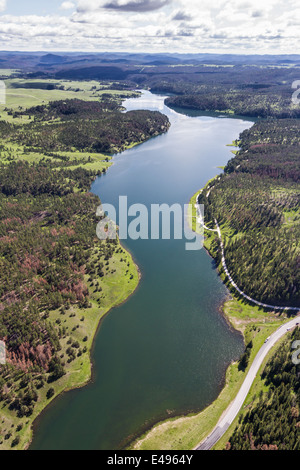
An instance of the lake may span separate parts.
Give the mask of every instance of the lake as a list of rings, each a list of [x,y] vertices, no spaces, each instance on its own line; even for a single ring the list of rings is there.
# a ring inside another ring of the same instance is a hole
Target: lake
[[[231,361],[238,359],[244,348],[242,336],[231,329],[221,313],[221,306],[229,293],[219,277],[212,260],[205,250],[185,251],[185,240],[127,240],[123,245],[131,252],[142,273],[140,285],[135,294],[125,303],[111,311],[104,319],[96,337],[92,356],[93,366],[93,381],[84,388],[66,393],[56,400],[39,419],[31,449],[110,450],[122,448],[134,437],[162,419],[201,410],[216,399],[224,384],[226,370]],[[119,196],[128,196],[128,204],[141,203],[147,206],[158,203],[186,205],[194,193],[205,185],[207,181],[222,171],[219,167],[224,166],[231,157],[229,144],[254,123],[242,119],[175,111],[164,106],[165,97],[145,91],[140,98],[127,100],[124,105],[127,110],[140,109],[158,110],[167,115],[172,123],[169,132],[115,156],[113,166],[93,183],[92,191],[100,197],[102,202],[117,205]]]

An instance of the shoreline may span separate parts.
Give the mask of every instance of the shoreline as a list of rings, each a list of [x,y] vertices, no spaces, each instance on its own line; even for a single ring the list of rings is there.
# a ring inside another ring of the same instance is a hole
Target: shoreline
[[[205,251],[215,263],[215,267],[221,280],[228,290],[228,294],[225,300],[220,305],[218,310],[231,329],[237,333],[242,335],[245,346],[250,341],[255,341],[248,366],[244,372],[238,372],[238,362],[233,362],[226,368],[224,384],[217,398],[209,405],[201,411],[190,413],[161,421],[150,427],[138,437],[132,440],[126,450],[192,450],[210,434],[235,398],[254,360],[259,349],[269,335],[286,321],[285,313],[281,316],[272,312],[265,313],[256,305],[247,304],[244,299],[239,299],[228,287],[225,275],[220,268],[222,264],[218,265],[210,249],[210,239],[214,236],[214,232],[210,231],[210,235],[205,237],[204,246]],[[211,186],[213,181],[220,177],[220,173],[206,183],[205,187],[196,192],[189,201],[193,211],[188,220],[190,228],[195,231],[196,227],[194,213],[195,204],[200,193]],[[249,335],[248,328],[258,328],[260,334]],[[236,315],[235,310],[240,310]],[[202,428],[206,430],[201,433]]]
[[[172,451],[179,450],[192,450],[210,434],[234,400],[243,383],[248,371],[252,364],[256,356],[256,352],[261,348],[267,337],[287,320],[271,314],[265,315],[261,312],[261,319],[252,321],[249,319],[240,322],[240,319],[230,315],[230,311],[237,307],[244,308],[239,301],[233,297],[227,296],[224,302],[220,305],[218,310],[231,329],[238,334],[242,335],[245,345],[248,341],[247,338],[248,334],[247,327],[250,325],[258,325],[259,334],[257,336],[255,345],[252,351],[248,367],[245,371],[238,371],[238,361],[233,361],[228,366],[225,372],[222,386],[219,394],[215,400],[206,407],[200,411],[195,411],[160,421],[131,441],[125,450],[168,450]],[[245,316],[247,319],[247,309],[256,313],[257,307],[245,306]]]
[[[109,315],[114,308],[117,308],[128,301],[135,294],[139,287],[142,279],[142,272],[129,249],[124,247],[119,238],[118,241],[120,247],[128,258],[131,266],[134,270],[137,278],[132,289],[126,297],[122,298],[122,296],[109,306],[107,311],[101,312],[101,307],[92,307],[99,309],[99,313],[93,321],[94,325],[88,333],[91,338],[89,345],[87,348],[88,368],[87,374],[82,379],[72,382],[72,377],[70,383],[65,386],[58,386],[58,392],[49,400],[45,401],[45,399],[40,402],[41,406],[37,410],[31,423],[24,430],[24,435],[29,437],[22,440],[21,449],[28,450],[33,442],[35,434],[39,425],[39,421],[44,413],[48,411],[48,407],[52,406],[56,401],[66,393],[83,388],[93,382],[94,378],[94,372],[95,366],[92,357],[98,332],[102,325],[103,320]],[[121,150],[116,149],[115,153],[109,156],[109,161],[105,173],[107,173],[109,169],[114,163],[114,158],[123,154],[127,151],[136,147],[152,139],[168,132],[171,126],[169,119],[167,125],[159,132],[143,141],[138,141],[127,145]],[[72,368],[61,380],[76,373],[76,364],[73,371]],[[95,179],[102,175],[102,168],[99,167],[99,174]],[[92,179],[89,192],[96,196],[91,190],[93,181]],[[123,281],[118,285],[126,285]],[[91,289],[88,285],[89,292],[91,293]],[[97,195],[100,204],[100,199]]]
[[[142,277],[142,272],[129,249],[124,247],[118,237],[119,244],[126,255],[130,257],[131,262],[135,269],[137,274],[137,281],[135,286],[131,293],[125,298],[116,302],[115,304],[111,305],[107,311],[101,314],[96,323],[94,330],[90,333],[92,337],[91,345],[88,349],[89,365],[90,369],[89,374],[84,381],[62,389],[50,399],[50,400],[37,414],[30,426],[30,438],[23,448],[25,450],[29,450],[32,444],[36,430],[43,413],[47,412],[49,407],[55,403],[57,399],[61,398],[64,394],[72,391],[78,390],[87,386],[93,382],[94,378],[94,362],[92,359],[93,351],[95,346],[95,342],[99,331],[105,318],[110,314],[113,309],[117,308],[128,301],[136,292],[139,288]],[[122,152],[118,152],[112,155],[107,170],[114,164],[113,158],[120,155],[128,150],[144,143],[145,142],[137,142],[132,144]],[[71,370],[68,374],[72,374]],[[98,176],[101,176],[101,171]],[[99,202],[100,204],[100,197]]]
[[[64,389],[54,396],[48,404],[42,410],[37,416],[34,420],[31,425],[31,431],[32,435],[30,441],[23,450],[29,450],[34,438],[35,431],[38,425],[39,425],[38,420],[42,418],[43,413],[47,412],[49,407],[55,404],[56,400],[60,399],[65,394],[72,391],[79,390],[93,383],[94,379],[94,362],[92,359],[92,357],[97,337],[103,322],[107,316],[111,313],[113,309],[117,308],[125,303],[135,294],[139,287],[142,277],[142,273],[140,269],[134,260],[129,250],[125,249],[121,243],[119,244],[125,252],[131,257],[133,265],[135,266],[138,276],[138,281],[134,289],[125,299],[118,302],[110,307],[105,313],[100,316],[98,323],[95,330],[92,334],[93,335],[91,347],[88,351],[90,367],[90,375],[85,382],[73,386],[69,388]]]
[[[208,410],[219,400],[220,396],[224,391],[228,384],[228,373],[231,366],[237,362],[233,360],[227,367],[220,382],[221,383],[219,395],[214,401],[202,409],[198,410],[189,411],[167,419],[158,421],[156,424],[150,426],[139,435],[133,438],[125,448],[125,450],[141,450],[136,447],[155,432],[158,428],[166,426],[169,423],[181,422],[185,420],[197,417]],[[236,328],[230,317],[226,313],[225,307],[227,303],[232,301],[233,297],[221,276],[220,272],[213,256],[204,242],[203,248],[207,254],[215,263],[215,267],[222,282],[228,290],[226,297],[220,304],[217,309],[219,314],[221,315],[226,322],[228,326],[234,333],[242,336],[245,345],[245,337],[241,329]],[[194,210],[196,200],[201,192],[217,178],[221,175],[217,174],[216,176],[209,180],[202,190],[198,190],[190,200],[190,204]],[[195,232],[193,224],[189,213],[188,220],[189,227]],[[225,409],[222,414],[226,411]],[[166,450],[162,448],[161,450]]]
[[[201,409],[195,410],[195,409],[175,414],[168,418],[163,418],[153,424],[147,425],[143,431],[136,433],[135,437],[129,438],[127,444],[119,450],[125,451],[138,450],[193,450],[191,449],[180,449],[174,448],[166,449],[163,447],[159,448],[143,449],[138,448],[137,446],[149,437],[153,433],[155,433],[158,428],[163,427],[171,423],[177,423],[186,420],[196,418],[200,415],[205,412],[216,403],[222,393],[227,386],[229,368],[238,362],[237,361],[233,361],[228,364],[220,381],[220,389],[219,394],[215,400]],[[227,295],[225,300],[221,302],[217,309],[218,312],[226,322],[231,331],[236,334],[241,335],[244,341],[244,336],[241,330],[236,329],[225,312],[225,307],[226,303],[232,301]],[[211,257],[206,248],[205,250],[210,257]],[[222,412],[225,413],[226,409]]]

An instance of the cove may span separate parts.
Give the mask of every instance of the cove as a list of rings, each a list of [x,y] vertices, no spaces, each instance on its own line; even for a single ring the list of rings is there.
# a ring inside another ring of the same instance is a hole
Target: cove
[[[229,293],[218,276],[214,263],[204,249],[196,252],[185,251],[185,240],[128,240],[122,245],[132,253],[142,273],[139,289],[127,302],[111,311],[102,322],[96,337],[92,356],[93,366],[93,381],[84,388],[63,394],[41,415],[35,428],[31,450],[113,450],[123,448],[135,437],[159,421],[169,417],[200,411],[216,399],[224,384],[225,372],[231,361],[238,359],[244,349],[241,335],[231,329],[221,313],[221,306]],[[169,116],[171,127],[169,132],[115,156],[113,166],[93,183],[91,190],[101,198],[102,203],[118,205],[119,196],[128,196],[128,204],[141,203],[148,207],[152,204],[187,204],[192,195],[216,175],[232,156],[227,145],[237,138],[242,131],[253,123],[237,118],[220,118],[213,115],[185,114],[164,106],[165,97],[145,91],[140,98],[127,100],[124,104],[127,110],[136,109],[158,110]]]

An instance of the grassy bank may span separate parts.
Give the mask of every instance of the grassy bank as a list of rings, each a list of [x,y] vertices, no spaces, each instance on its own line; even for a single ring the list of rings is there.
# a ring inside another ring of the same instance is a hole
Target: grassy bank
[[[231,364],[227,370],[224,387],[219,396],[209,407],[197,414],[167,420],[157,425],[130,445],[130,449],[139,450],[190,450],[194,448],[212,432],[222,415],[236,396],[242,384],[255,357],[267,338],[288,318],[283,314],[276,314],[248,304],[243,300],[233,297],[225,302],[223,309],[225,317],[231,326],[242,333],[246,345],[252,342],[252,347],[247,368],[241,371],[238,363]],[[238,416],[244,411],[262,386],[259,374]],[[196,213],[195,206],[197,197],[201,191],[200,189],[191,199],[189,218],[191,227],[194,231],[196,227]],[[206,236],[204,245],[206,250],[214,257],[213,242],[216,237],[217,233],[205,231]],[[238,417],[225,435],[217,444],[216,449],[224,449],[230,435],[236,425]],[[203,190],[204,194],[208,191],[215,178],[208,182]],[[225,276],[222,272],[221,266],[218,266],[222,280],[226,282]]]
[[[267,364],[281,347],[284,345],[288,337],[284,336],[269,353],[265,359],[254,381],[247,397],[243,405],[243,407],[238,414],[236,418],[232,424],[224,435],[215,446],[213,450],[224,450],[229,439],[237,425],[239,421],[248,409],[253,406],[257,402],[259,397],[261,393],[267,393],[268,389],[261,378],[261,375],[265,368]]]
[[[49,320],[64,327],[71,335],[73,344],[77,342],[81,348],[86,348],[85,353],[78,357],[71,363],[66,365],[66,375],[54,383],[43,388],[40,394],[32,417],[20,419],[6,407],[1,406],[1,435],[3,439],[0,445],[1,450],[11,449],[12,439],[16,434],[17,426],[22,426],[22,430],[17,433],[20,439],[17,449],[27,448],[32,438],[32,425],[34,421],[47,406],[61,393],[76,388],[80,388],[89,382],[92,373],[91,352],[96,333],[102,319],[114,307],[127,300],[137,288],[140,275],[138,269],[129,253],[119,246],[119,253],[115,254],[107,267],[108,273],[101,282],[102,289],[101,293],[93,293],[93,286],[89,285],[91,308],[83,309],[72,307],[63,314],[58,310],[50,312]],[[68,335],[61,342],[63,356],[69,345]],[[51,387],[55,390],[51,399],[47,399],[47,393]],[[9,433],[13,433],[10,439],[4,439]],[[101,298],[101,307],[97,304]]]
[[[27,449],[32,438],[32,427],[33,423],[43,410],[61,393],[72,389],[81,387],[89,382],[92,372],[91,353],[96,333],[101,321],[110,310],[128,299],[135,291],[139,283],[140,273],[130,254],[118,243],[112,258],[106,262],[104,269],[104,277],[95,280],[86,275],[84,279],[89,291],[90,305],[85,309],[72,306],[67,310],[63,308],[48,312],[48,321],[55,325],[59,329],[65,329],[60,343],[61,347],[60,356],[61,360],[65,362],[65,376],[50,384],[46,384],[39,391],[38,397],[33,414],[29,417],[19,418],[16,412],[9,409],[5,402],[1,404],[1,414],[0,429],[1,433],[0,444],[0,450],[19,449]],[[96,162],[94,169],[98,170],[100,174],[110,166],[111,162],[101,158],[101,155],[95,155]],[[72,362],[68,363],[68,356],[65,351],[72,346],[77,355]],[[100,251],[96,244],[90,261],[96,263],[100,255]],[[15,438],[19,441],[17,445],[13,445]],[[47,396],[51,388],[51,397]],[[84,154],[80,154],[81,159]]]
[[[222,415],[236,396],[257,353],[267,337],[275,331],[282,323],[285,319],[277,315],[264,312],[256,307],[252,307],[236,299],[231,299],[226,302],[224,306],[224,313],[229,322],[244,335],[245,343],[253,342],[253,346],[248,366],[245,371],[239,370],[238,363],[231,364],[227,370],[224,387],[218,398],[209,407],[197,414],[167,420],[155,426],[131,445],[129,449],[140,450],[190,450],[197,446],[214,428],[217,424]]]

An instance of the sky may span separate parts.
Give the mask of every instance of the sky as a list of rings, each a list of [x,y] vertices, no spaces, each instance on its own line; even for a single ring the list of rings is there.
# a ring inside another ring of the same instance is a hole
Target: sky
[[[300,0],[132,0],[0,0],[0,50],[36,51],[145,52],[211,53],[276,54],[296,54],[300,52]]]

